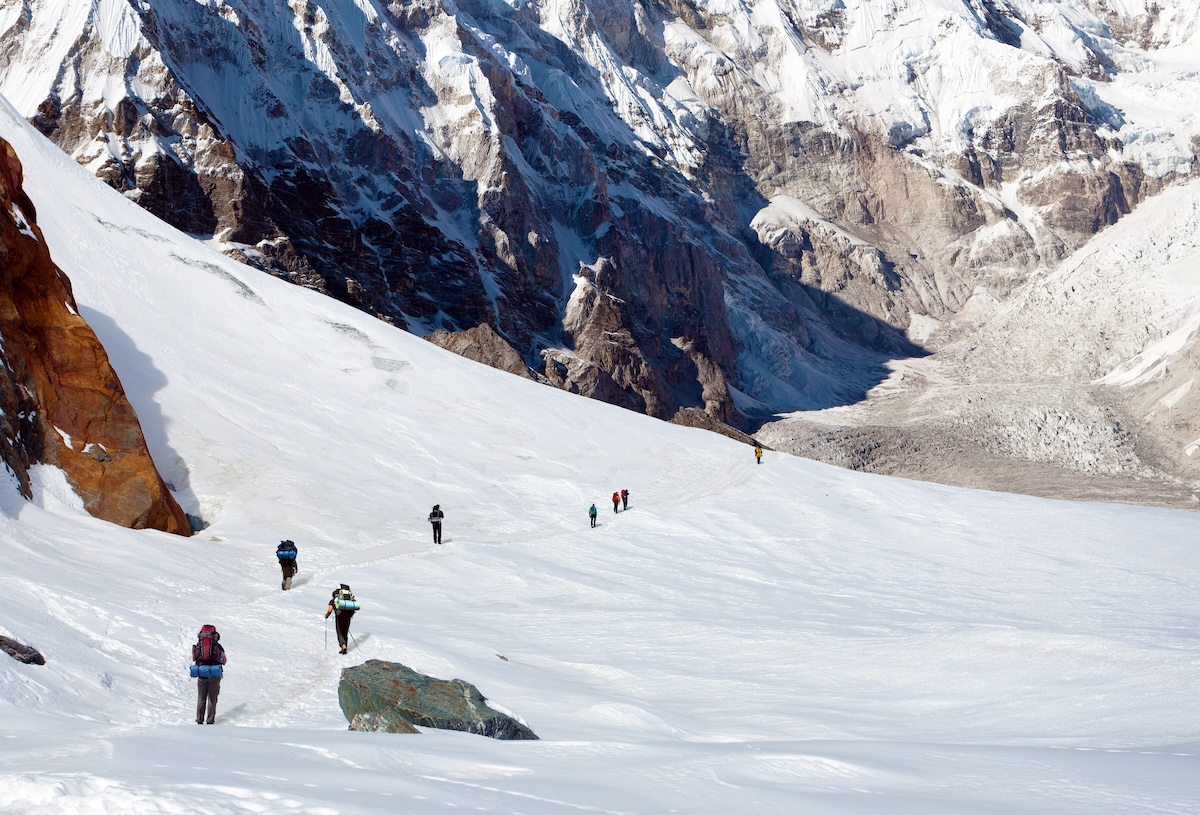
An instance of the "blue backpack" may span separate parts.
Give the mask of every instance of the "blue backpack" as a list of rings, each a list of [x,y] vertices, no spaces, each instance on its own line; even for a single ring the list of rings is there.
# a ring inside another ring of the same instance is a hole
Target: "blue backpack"
[[[276,553],[278,559],[282,561],[285,560],[295,561],[298,553],[295,543],[289,540],[285,540],[280,543]]]
[[[342,584],[340,588],[334,592],[333,603],[335,610],[339,612],[354,612],[362,608],[347,585]]]

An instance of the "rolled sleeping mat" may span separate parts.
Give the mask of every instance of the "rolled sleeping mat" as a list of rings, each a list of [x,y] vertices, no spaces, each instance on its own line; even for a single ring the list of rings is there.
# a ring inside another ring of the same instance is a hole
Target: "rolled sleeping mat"
[[[355,600],[347,600],[339,598],[334,601],[335,609],[342,611],[356,611],[361,609],[360,604]]]
[[[190,666],[190,676],[193,678],[221,678],[223,675],[223,666],[219,665],[198,665],[194,664]]]
[[[298,553],[296,550],[277,550],[277,558],[283,560],[285,559],[290,560],[296,560]]]

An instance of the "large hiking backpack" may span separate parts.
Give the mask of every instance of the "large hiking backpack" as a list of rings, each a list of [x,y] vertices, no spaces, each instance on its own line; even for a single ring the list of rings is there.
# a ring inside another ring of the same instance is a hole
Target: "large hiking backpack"
[[[220,665],[223,654],[223,648],[219,643],[220,636],[213,625],[204,625],[200,631],[198,641],[193,649],[194,661],[201,665]]]
[[[336,610],[341,611],[356,611],[360,609],[360,605],[356,600],[353,593],[347,585],[343,584],[334,593],[333,603]]]
[[[296,545],[291,540],[285,540],[280,543],[276,553],[278,559],[295,561],[298,553]]]

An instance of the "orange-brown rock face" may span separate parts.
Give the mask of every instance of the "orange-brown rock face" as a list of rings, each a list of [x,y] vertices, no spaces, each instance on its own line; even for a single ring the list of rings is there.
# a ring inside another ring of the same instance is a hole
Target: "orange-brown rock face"
[[[32,205],[22,189],[22,168],[13,148],[0,139],[0,351],[5,369],[0,372],[0,455],[18,479],[23,493],[30,497],[29,466],[41,462],[60,467],[93,516],[131,528],[152,528],[188,536],[188,519],[168,491],[151,458],[135,412],[99,340],[83,318],[78,315],[69,280],[53,263]]]

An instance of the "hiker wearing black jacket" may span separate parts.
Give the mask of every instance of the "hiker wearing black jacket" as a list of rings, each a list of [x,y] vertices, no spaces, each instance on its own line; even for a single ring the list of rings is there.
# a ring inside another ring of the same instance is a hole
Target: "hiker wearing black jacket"
[[[340,584],[339,588],[334,590],[325,615],[326,620],[333,613],[335,617],[335,627],[341,655],[346,654],[348,649],[350,621],[359,606],[348,584]]]
[[[277,556],[282,572],[282,590],[290,589],[293,576],[298,573],[297,550],[295,543],[289,540],[283,540],[277,548]]]
[[[440,505],[434,505],[428,519],[432,527],[434,543],[440,545],[442,536],[442,525],[444,518],[444,514],[440,509]]]
[[[204,625],[200,632],[197,643],[193,645],[192,656],[194,664],[202,669],[202,674],[198,676],[198,695],[196,713],[196,724],[215,724],[215,713],[220,687],[222,668],[226,663],[225,649],[219,644],[220,636],[213,625]],[[205,676],[203,673],[215,673],[215,676]]]

